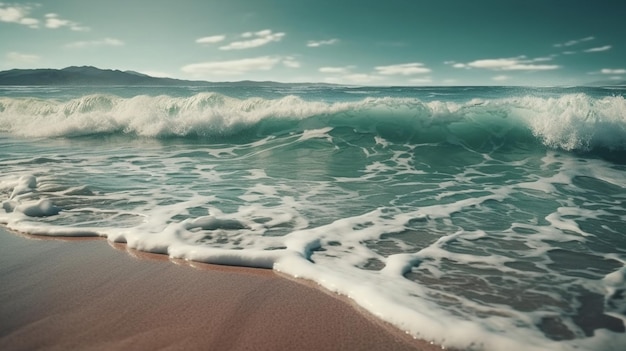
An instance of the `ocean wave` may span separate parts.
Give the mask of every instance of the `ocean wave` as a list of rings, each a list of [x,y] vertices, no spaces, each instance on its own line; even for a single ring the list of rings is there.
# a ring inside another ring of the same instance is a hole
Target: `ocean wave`
[[[507,140],[530,137],[550,148],[567,150],[588,151],[595,149],[626,150],[626,101],[620,96],[594,98],[584,94],[571,94],[547,98],[525,96],[485,100],[475,99],[467,102],[437,101],[426,102],[412,98],[376,98],[368,97],[358,101],[340,102],[308,101],[295,96],[288,96],[278,99],[248,98],[238,99],[215,93],[201,93],[189,97],[151,96],[143,95],[127,98],[104,94],[95,94],[67,101],[31,98],[0,98],[0,131],[24,137],[71,137],[91,135],[122,134],[159,138],[182,137],[231,138],[242,135],[264,136],[274,134],[300,132],[307,129],[330,127],[349,127],[358,132],[371,132],[389,139],[399,139],[417,142],[426,142],[457,139],[462,141]]]

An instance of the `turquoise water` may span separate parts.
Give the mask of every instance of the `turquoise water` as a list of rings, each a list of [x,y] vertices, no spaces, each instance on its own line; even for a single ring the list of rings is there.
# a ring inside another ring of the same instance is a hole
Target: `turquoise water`
[[[548,349],[621,350],[625,348],[626,292],[626,88],[514,88],[492,87],[408,88],[291,86],[277,87],[235,87],[66,88],[56,87],[0,87],[0,222],[10,228],[33,234],[59,236],[101,236],[137,249],[206,262],[271,268],[289,275],[315,281],[325,288],[348,296],[365,309],[417,337],[459,348],[498,350],[506,348],[517,350]]]

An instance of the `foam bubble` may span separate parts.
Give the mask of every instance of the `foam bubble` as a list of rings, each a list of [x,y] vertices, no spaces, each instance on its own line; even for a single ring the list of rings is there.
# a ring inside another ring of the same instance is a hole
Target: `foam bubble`
[[[54,205],[49,199],[43,199],[36,202],[29,202],[21,204],[15,207],[15,212],[20,212],[30,217],[43,217],[56,215],[60,212],[60,208]]]

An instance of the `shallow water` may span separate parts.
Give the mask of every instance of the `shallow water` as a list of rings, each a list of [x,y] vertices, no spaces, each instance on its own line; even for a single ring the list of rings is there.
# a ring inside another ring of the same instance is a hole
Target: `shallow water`
[[[626,177],[626,90],[595,88],[371,88],[300,86],[296,87],[192,88],[0,88],[0,222],[13,229],[39,235],[100,236],[143,250],[194,260],[224,264],[266,267],[318,282],[323,287],[346,295],[373,314],[419,337],[452,347],[494,350],[570,349],[621,350],[625,347]]]

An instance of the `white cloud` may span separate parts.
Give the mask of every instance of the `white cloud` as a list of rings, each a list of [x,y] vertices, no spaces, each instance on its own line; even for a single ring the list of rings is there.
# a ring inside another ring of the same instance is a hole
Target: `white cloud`
[[[241,37],[250,40],[245,40],[232,42],[227,45],[222,46],[218,49],[223,50],[240,50],[258,47],[268,44],[268,43],[280,41],[286,34],[282,32],[274,33],[271,30],[267,29],[253,33],[254,32],[248,32],[241,34]]]
[[[591,48],[583,51],[588,53],[595,52],[601,52],[606,51],[611,49],[613,47],[610,45],[606,45],[606,46]]]
[[[345,81],[352,82],[358,84],[367,84],[377,82],[383,80],[384,78],[379,76],[367,74],[363,74],[358,73],[354,74],[350,74],[342,77]]]
[[[81,26],[77,23],[72,21],[60,18],[58,14],[53,13],[45,14],[45,28],[56,29],[64,27],[68,27],[72,30],[77,31],[85,31],[89,30],[89,28]]]
[[[602,69],[600,72],[603,74],[614,74],[612,75],[626,74],[626,69]]]
[[[583,39],[571,40],[563,43],[559,43],[552,45],[555,47],[567,47],[579,44],[580,43],[588,41],[593,40],[596,38],[592,36],[587,36],[589,37],[581,38]]]
[[[510,77],[505,75],[500,75],[492,77],[492,80],[497,81],[505,81],[510,79]]]
[[[282,60],[283,65],[289,68],[299,68],[300,66],[300,62],[295,59],[294,57],[288,56]]]
[[[28,6],[17,5],[17,4],[12,5],[0,3],[0,22],[15,23],[27,26],[31,28],[38,28],[39,20],[33,18],[27,17],[30,12],[32,8]]]
[[[6,56],[6,60],[10,62],[23,63],[32,63],[36,62],[41,59],[40,58],[39,56],[30,54],[26,54],[15,52],[9,52]]]
[[[343,66],[333,66],[319,67],[318,72],[333,75],[330,77],[326,77],[325,81],[330,83],[343,84],[369,85],[386,81],[388,82],[389,76],[395,75],[404,76],[409,76],[432,72],[429,68],[424,67],[422,63],[409,63],[405,64],[401,64],[385,66],[378,66],[374,68],[374,72],[370,73],[362,73],[352,72],[357,67],[353,65]],[[427,84],[432,83],[432,77],[421,77],[417,78],[409,79],[408,82],[412,84]],[[399,84],[406,84],[406,80],[405,82]]]
[[[10,5],[4,3],[0,3],[0,22],[5,22],[21,24],[34,28],[39,28],[40,20],[35,18],[27,17],[32,10],[32,6],[26,6],[15,4]],[[86,31],[90,28],[82,26],[78,23],[68,20],[60,18],[59,14],[49,13],[44,16],[43,20],[45,28],[56,29],[64,27],[67,27],[75,31]],[[38,3],[33,6],[40,6]]]
[[[279,57],[263,56],[261,57],[224,61],[214,61],[191,64],[183,66],[181,70],[186,73],[197,74],[223,75],[240,75],[252,71],[266,71],[271,69],[283,59]]]
[[[562,53],[562,54],[567,55],[577,54],[576,53],[576,51],[565,51],[563,52]]]
[[[424,67],[423,63],[409,63],[405,64],[400,64],[385,66],[378,66],[374,68],[379,74],[384,75],[409,75],[429,73],[432,71],[428,68]]]
[[[535,64],[535,62],[541,62],[551,60],[551,57],[538,58],[532,59],[526,59],[524,55],[516,58],[506,58],[488,59],[476,60],[465,64],[459,63],[452,65],[456,68],[474,68],[504,71],[512,71],[516,70],[527,71],[550,70],[558,69],[561,67],[557,65]]]
[[[348,74],[339,76],[331,77],[327,77],[325,80],[326,82],[338,84],[370,84],[378,82],[386,78],[380,76],[367,74],[357,73],[352,74]]]
[[[334,39],[316,41],[312,40],[308,41],[307,46],[310,47],[317,47],[325,45],[331,45],[335,44],[339,42],[339,39],[333,38]]]
[[[57,14],[52,13],[45,15],[46,19],[46,22],[45,27],[54,29],[69,25],[70,21],[68,20],[64,20],[59,18]]]
[[[347,74],[356,66],[347,66],[343,67],[322,67],[317,70],[322,73],[337,74]]]
[[[551,56],[543,57],[538,57],[531,60],[533,62],[543,62],[550,61],[555,57],[559,55],[549,55]]]
[[[340,84],[345,84],[366,85],[371,84],[385,80],[385,77],[373,74],[359,73],[352,73],[351,71],[357,67],[353,65],[347,65],[349,66],[337,67],[330,67],[332,66],[321,67],[317,70],[321,73],[332,74],[333,76],[324,78],[324,80],[329,83]]]
[[[410,83],[417,84],[428,84],[433,82],[431,77],[426,77],[422,78],[413,78],[409,80]]]
[[[477,60],[466,64],[467,66],[475,68],[496,69],[504,69],[509,68],[519,63],[517,59],[484,59],[482,60]]]
[[[30,18],[23,18],[20,20],[20,24],[26,25],[32,28],[38,28],[39,26],[39,21],[38,19]]]
[[[212,35],[214,36],[209,36],[197,39],[195,42],[197,43],[204,44],[212,44],[220,42],[224,40],[226,36],[222,35]]]
[[[87,47],[110,46],[122,46],[126,44],[122,41],[114,38],[105,38],[100,40],[84,41],[79,41],[70,43],[65,45],[65,47],[70,48],[83,48]]]

